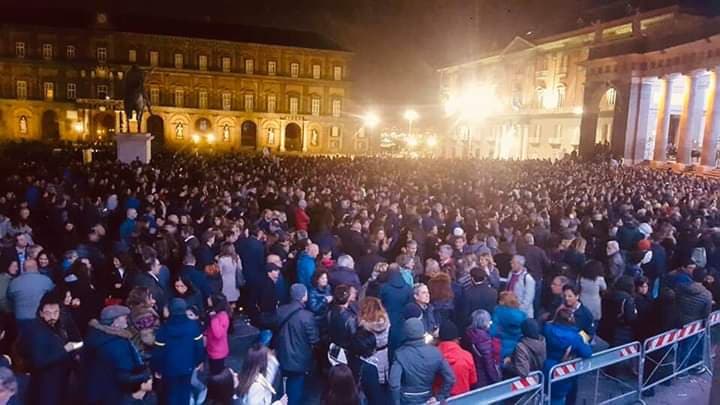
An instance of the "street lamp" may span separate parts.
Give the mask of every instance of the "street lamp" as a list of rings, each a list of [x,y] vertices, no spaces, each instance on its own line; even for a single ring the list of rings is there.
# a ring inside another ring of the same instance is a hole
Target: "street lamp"
[[[409,109],[404,112],[403,116],[408,122],[409,126],[408,133],[408,138],[412,137],[412,123],[419,118],[419,116],[417,112],[411,109]]]
[[[380,122],[380,119],[376,113],[372,112],[368,112],[363,115],[362,119],[363,121],[363,125],[367,128],[373,128],[377,126]]]

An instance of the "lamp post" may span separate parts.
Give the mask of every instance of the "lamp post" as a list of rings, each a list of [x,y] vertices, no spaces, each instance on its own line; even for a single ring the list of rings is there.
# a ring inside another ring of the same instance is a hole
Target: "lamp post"
[[[412,126],[413,122],[419,118],[419,116],[417,112],[411,109],[409,109],[404,112],[403,117],[407,120],[409,125],[408,133],[408,137],[409,139],[412,135]]]
[[[361,130],[369,132],[373,129],[380,123],[380,119],[378,115],[371,111],[367,111],[362,117],[363,128]],[[373,148],[376,152],[379,147],[375,147],[374,142],[373,141]],[[371,134],[365,133],[367,138],[370,138]],[[369,139],[367,141],[369,146],[371,141],[371,140]],[[370,148],[368,145],[368,150]]]

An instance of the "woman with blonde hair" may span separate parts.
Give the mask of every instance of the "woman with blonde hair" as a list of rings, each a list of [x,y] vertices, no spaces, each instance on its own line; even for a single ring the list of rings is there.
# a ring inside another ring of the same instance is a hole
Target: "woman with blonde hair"
[[[576,237],[570,244],[569,248],[565,252],[563,261],[570,266],[572,273],[572,278],[575,279],[581,272],[584,265],[587,260],[586,251],[587,241],[581,237]]]
[[[358,329],[352,339],[351,350],[360,358],[360,380],[363,391],[367,398],[369,405],[384,404],[391,402],[388,380],[389,369],[388,346],[390,322],[389,317],[380,300],[374,297],[366,297],[360,303],[358,319]]]
[[[501,345],[500,356],[502,360],[511,355],[515,347],[522,337],[522,331],[521,327],[527,316],[520,308],[520,303],[516,295],[508,290],[500,293],[497,305],[493,313],[492,320],[491,335],[500,339]]]

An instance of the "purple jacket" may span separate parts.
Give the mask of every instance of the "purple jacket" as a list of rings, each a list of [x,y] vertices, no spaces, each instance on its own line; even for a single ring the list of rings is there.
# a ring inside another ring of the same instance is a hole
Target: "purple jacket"
[[[478,382],[476,388],[480,388],[494,383],[500,381],[499,366],[493,354],[492,338],[487,330],[480,329],[468,328],[466,334],[466,341],[474,358],[477,370]]]

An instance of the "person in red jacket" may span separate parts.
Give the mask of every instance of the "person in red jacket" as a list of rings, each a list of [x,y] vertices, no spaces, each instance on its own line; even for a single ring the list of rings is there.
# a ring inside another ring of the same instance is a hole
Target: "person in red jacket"
[[[300,200],[298,203],[298,207],[295,211],[295,226],[296,230],[303,230],[307,232],[310,221],[310,216],[306,213],[307,203],[305,200]]]
[[[461,348],[459,341],[460,335],[457,327],[451,320],[446,320],[441,325],[439,331],[439,338],[440,342],[437,347],[452,369],[456,377],[456,381],[450,392],[451,397],[467,392],[477,384],[477,373],[472,354]],[[435,381],[434,390],[440,386],[439,381]]]

